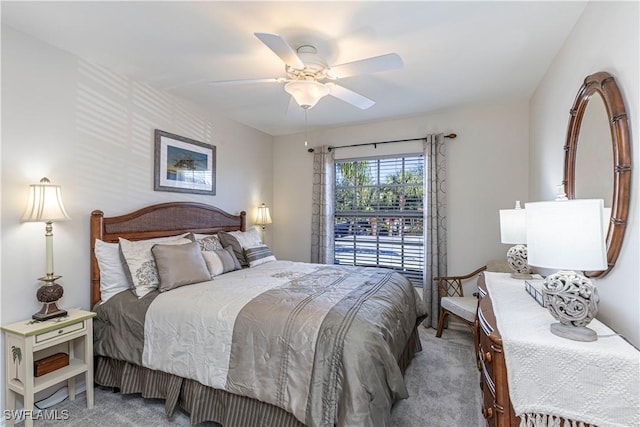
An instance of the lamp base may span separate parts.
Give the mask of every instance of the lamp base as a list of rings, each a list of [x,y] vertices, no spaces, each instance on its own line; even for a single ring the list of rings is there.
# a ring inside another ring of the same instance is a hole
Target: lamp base
[[[56,303],[63,295],[63,287],[54,281],[62,276],[56,276],[52,274],[47,274],[47,276],[38,279],[46,283],[37,290],[37,298],[43,305],[40,311],[32,315],[32,318],[39,321],[43,321],[53,318],[67,315],[67,311],[59,309]]]
[[[517,244],[509,249],[507,253],[507,262],[513,273],[511,277],[518,279],[531,279],[531,269],[528,263],[528,250],[526,246],[522,244]]]
[[[567,325],[560,323],[554,323],[550,325],[550,331],[555,335],[559,336],[563,338],[570,339],[575,341],[590,342],[597,340],[597,335],[595,331],[589,328],[582,326],[575,326]]]
[[[40,321],[48,320],[54,318],[64,316],[68,314],[66,310],[62,310],[58,308],[55,302],[50,303],[43,303],[42,309],[38,312],[32,315],[32,319]]]
[[[550,324],[551,333],[561,337],[577,341],[588,342],[598,340],[595,332],[585,326],[597,315],[597,306],[599,299],[597,289],[589,279],[575,272],[562,270],[546,277],[542,290],[545,303],[552,316],[561,323]]]

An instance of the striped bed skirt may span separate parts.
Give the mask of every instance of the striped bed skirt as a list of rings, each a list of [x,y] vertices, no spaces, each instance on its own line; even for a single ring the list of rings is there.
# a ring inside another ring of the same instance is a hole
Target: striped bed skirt
[[[297,420],[293,415],[282,409],[266,403],[203,385],[197,381],[146,368],[123,361],[97,355],[95,362],[95,383],[100,386],[118,388],[122,394],[140,394],[145,398],[165,400],[165,414],[170,420],[178,406],[190,414],[190,424],[194,425],[207,421],[218,423],[225,427],[262,427],[266,426],[281,427],[301,427],[305,425]],[[415,328],[398,360],[399,365],[403,373],[410,363],[415,353],[422,350],[417,328]]]

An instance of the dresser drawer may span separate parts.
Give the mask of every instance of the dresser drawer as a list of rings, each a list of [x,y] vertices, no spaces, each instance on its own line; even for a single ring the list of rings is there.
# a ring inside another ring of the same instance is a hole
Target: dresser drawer
[[[491,297],[484,286],[484,279],[482,275],[478,283],[482,298],[479,303],[476,329],[477,361],[481,376],[480,383],[483,395],[482,414],[488,426],[493,427],[519,427],[519,418],[516,418],[510,404],[506,371],[501,337],[498,330]]]
[[[482,414],[486,422],[486,425],[490,427],[497,426],[497,417],[495,412],[494,403],[493,399],[492,399],[490,394],[485,393],[483,399]]]
[[[492,427],[497,425],[497,418],[495,410],[495,384],[493,380],[489,375],[486,369],[486,365],[480,360],[481,370],[481,377],[480,386],[483,394],[482,413],[487,425]]]
[[[56,338],[70,334],[75,332],[84,330],[86,328],[85,321],[81,321],[73,324],[62,327],[39,334],[35,335],[35,344],[39,344],[47,342]]]
[[[480,360],[481,372],[481,380],[483,384],[485,395],[489,392],[495,400],[496,391],[495,386],[495,381],[492,375],[488,368],[489,367],[484,361]]]
[[[485,313],[485,309],[491,310],[490,302],[487,302],[483,299],[479,305],[478,312],[478,320],[480,328],[481,333],[486,336],[490,335],[494,330],[494,328],[488,319]]]
[[[484,365],[484,369],[488,371],[489,375],[494,379],[494,361],[495,355],[492,349],[492,345],[489,339],[485,336],[481,335],[478,348],[478,358],[482,363]]]
[[[480,365],[480,370],[485,372],[493,381],[494,379],[494,356],[492,348],[492,343],[487,334],[487,332],[482,325],[482,320],[480,320],[480,330],[478,343],[477,354]],[[481,310],[479,310],[479,319],[482,319],[481,314]],[[494,393],[495,396],[495,390]]]

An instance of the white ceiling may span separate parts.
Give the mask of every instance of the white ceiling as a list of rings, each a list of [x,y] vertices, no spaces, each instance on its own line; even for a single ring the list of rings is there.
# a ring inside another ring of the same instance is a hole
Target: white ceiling
[[[523,100],[528,100],[585,7],[585,2],[239,2],[2,2],[2,23],[95,63],[220,112],[233,119],[273,135],[301,132],[305,123],[302,108],[289,108],[289,98],[280,82],[233,86],[208,86],[208,81],[276,77],[285,77],[282,61],[254,36],[254,31],[280,34],[293,48],[303,44],[313,44],[330,65],[393,52],[399,53],[405,63],[402,69],[340,79],[340,84],[377,102],[371,109],[361,110],[332,97],[325,97],[308,113],[309,128],[331,127],[414,115],[447,108]]]

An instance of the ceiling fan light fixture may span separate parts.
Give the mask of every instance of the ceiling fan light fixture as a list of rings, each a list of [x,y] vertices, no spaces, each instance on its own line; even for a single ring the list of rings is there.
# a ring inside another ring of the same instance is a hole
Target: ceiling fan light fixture
[[[297,80],[287,83],[284,88],[286,92],[289,93],[302,108],[306,109],[313,108],[321,98],[329,94],[329,88],[323,84],[313,80]]]

